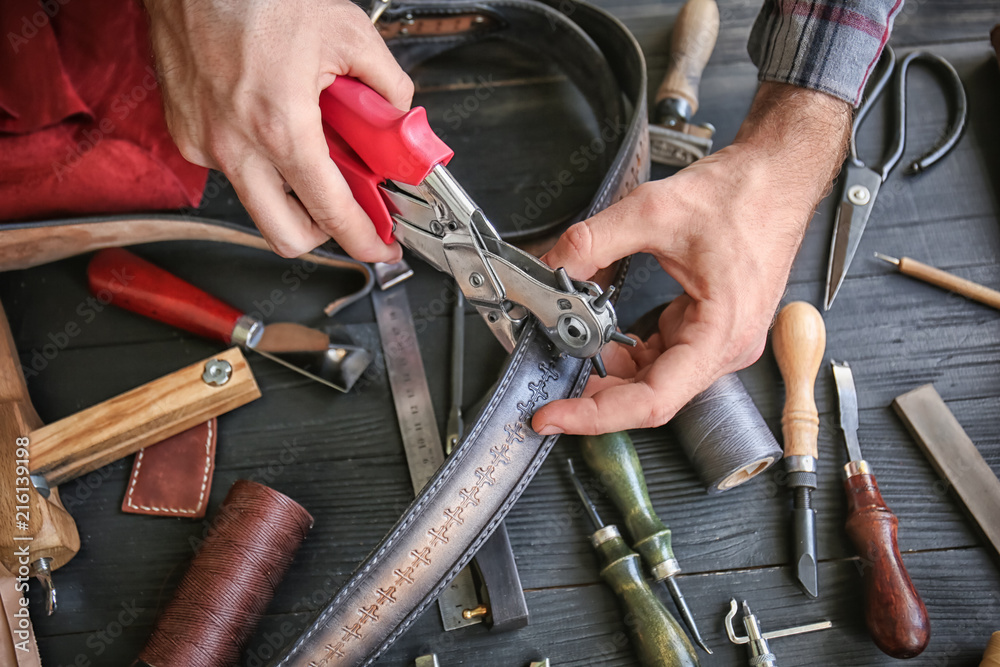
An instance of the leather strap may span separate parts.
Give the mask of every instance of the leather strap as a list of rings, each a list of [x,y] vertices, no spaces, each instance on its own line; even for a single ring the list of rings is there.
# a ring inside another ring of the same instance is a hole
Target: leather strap
[[[530,430],[530,419],[535,410],[547,401],[579,395],[589,375],[591,363],[573,358],[554,358],[546,339],[534,330],[527,330],[509,359],[491,399],[481,411],[467,437],[339,593],[273,667],[355,667],[370,664],[430,605],[497,527],[541,465],[557,437],[543,437]],[[470,14],[474,11],[494,16],[502,29],[488,34],[492,37],[509,39],[546,52],[561,63],[591,102],[599,123],[606,119],[617,125],[606,177],[581,218],[607,207],[648,177],[645,65],[638,45],[622,24],[598,8],[574,1],[567,16],[535,0],[495,0],[470,6],[460,2],[413,2],[391,9],[388,18]],[[408,66],[480,35],[474,31],[455,35],[400,35],[389,44],[401,62]],[[626,267],[620,266],[614,280],[620,284]]]

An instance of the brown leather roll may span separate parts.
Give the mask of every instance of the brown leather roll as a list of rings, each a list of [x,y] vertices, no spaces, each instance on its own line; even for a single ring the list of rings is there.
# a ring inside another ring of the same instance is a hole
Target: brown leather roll
[[[301,506],[283,494],[255,482],[239,480],[232,487],[214,519],[208,535],[191,564],[176,593],[159,618],[153,632],[134,667],[226,667],[237,664],[241,653],[267,607],[313,522],[312,516]]]

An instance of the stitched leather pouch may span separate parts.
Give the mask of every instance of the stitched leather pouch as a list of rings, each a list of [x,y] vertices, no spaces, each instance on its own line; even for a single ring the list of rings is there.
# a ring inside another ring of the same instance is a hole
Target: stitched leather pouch
[[[122,504],[122,512],[159,516],[201,518],[205,516],[208,496],[210,491],[215,459],[217,424],[214,418],[154,445],[141,450],[136,454],[126,494]]]

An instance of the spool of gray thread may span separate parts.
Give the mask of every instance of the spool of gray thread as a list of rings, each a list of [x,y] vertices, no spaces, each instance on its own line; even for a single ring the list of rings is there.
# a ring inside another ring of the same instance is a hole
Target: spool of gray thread
[[[763,472],[783,456],[783,452],[737,374],[728,374],[718,379],[707,389],[696,396],[668,423],[710,494],[716,494],[742,484]]]
[[[734,373],[721,377],[707,389],[693,398],[668,424],[710,494],[716,494],[739,485],[762,473],[783,456],[783,451],[738,376]],[[637,319],[628,330],[645,340],[657,330],[660,315],[669,303],[665,303],[649,311]]]

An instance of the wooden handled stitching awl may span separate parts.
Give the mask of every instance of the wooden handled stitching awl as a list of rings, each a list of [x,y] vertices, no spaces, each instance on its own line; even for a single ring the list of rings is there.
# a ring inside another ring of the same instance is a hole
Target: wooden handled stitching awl
[[[780,311],[772,335],[773,350],[785,383],[786,395],[782,418],[782,428],[784,443],[784,461],[788,475],[788,483],[794,493],[793,522],[793,551],[796,576],[804,591],[811,597],[818,597],[818,577],[815,521],[816,513],[812,506],[812,493],[817,487],[817,472],[819,417],[814,395],[815,382],[825,352],[826,332],[822,317],[816,308],[805,302],[794,302],[787,305]]]
[[[900,273],[966,297],[996,309],[1000,309],[1000,292],[928,265],[908,257],[895,258],[876,252],[875,257],[896,266]]]
[[[679,13],[672,32],[668,71],[656,95],[653,112],[653,122],[650,126],[650,153],[652,161],[671,166],[686,166],[711,152],[714,127],[709,124],[695,125],[690,122],[699,107],[698,91],[702,74],[714,48],[719,30],[719,11],[715,0],[688,0]]]
[[[652,505],[642,468],[630,437],[625,431],[605,435],[584,437],[581,448],[583,457],[589,468],[605,483],[608,495],[624,517],[627,531],[632,538],[632,547],[637,550],[656,581],[664,581],[695,642],[708,653],[713,653],[701,637],[693,616],[674,578],[681,570],[672,549],[670,529],[661,521]]]
[[[695,650],[677,622],[652,591],[643,577],[638,555],[626,545],[616,526],[604,524],[576,474],[571,459],[567,463],[572,482],[596,530],[591,537],[591,542],[601,559],[601,576],[617,595],[625,612],[632,619],[627,625],[632,637],[632,642],[641,664],[647,667],[696,667],[700,664]]]
[[[731,599],[730,609],[725,618],[725,629],[730,641],[736,644],[746,644],[750,657],[750,665],[757,667],[777,667],[777,657],[769,650],[768,640],[831,628],[832,624],[829,620],[786,629],[762,633],[757,618],[751,611],[747,602],[743,600],[743,622],[747,635],[743,637],[736,635],[732,622],[738,610],[736,599]]]
[[[844,467],[848,507],[847,532],[861,558],[865,597],[865,619],[874,642],[886,654],[899,659],[915,657],[925,649],[930,639],[930,626],[925,606],[914,586],[902,561],[897,542],[898,519],[886,505],[868,464],[862,457],[857,432],[859,423],[857,394],[849,364],[831,361],[840,404],[840,419],[850,460]]]

